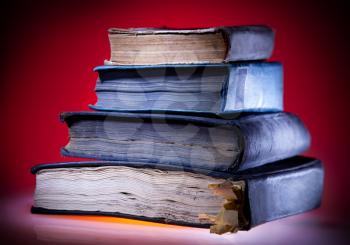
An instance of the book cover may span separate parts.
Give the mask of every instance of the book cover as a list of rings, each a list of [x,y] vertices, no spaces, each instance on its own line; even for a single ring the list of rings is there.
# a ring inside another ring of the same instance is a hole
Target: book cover
[[[245,112],[267,112],[283,110],[283,69],[281,64],[277,62],[248,62],[248,63],[194,65],[168,65],[146,66],[101,66],[95,68],[99,76],[96,86],[97,104],[89,106],[96,110],[115,111],[146,112],[153,113],[170,111],[172,112],[209,113],[226,116],[232,113]]]
[[[111,49],[111,55],[110,60],[105,62],[106,65],[146,65],[169,64],[196,64],[254,60],[261,60],[269,58],[272,53],[274,45],[274,33],[272,29],[266,26],[229,26],[212,28],[182,30],[178,29],[154,28],[132,28],[128,29],[114,28],[109,28],[109,37]]]
[[[234,174],[168,165],[155,165],[138,162],[77,162],[40,165],[32,168],[32,173],[36,175],[36,188],[32,212],[39,213],[74,214],[97,214],[124,217],[173,224],[201,227],[210,227],[211,231],[219,234],[241,230],[246,230],[263,223],[308,211],[320,205],[323,188],[323,170],[321,162],[315,159],[303,157],[295,157]]]
[[[103,160],[132,161],[150,162],[157,164],[163,163],[222,171],[236,171],[251,168],[300,154],[310,146],[310,136],[307,129],[298,117],[290,113],[281,112],[275,113],[242,115],[235,119],[212,118],[187,115],[167,114],[122,113],[112,112],[68,112],[61,114],[61,118],[67,125],[69,129],[69,142],[62,150],[62,154],[68,156],[93,158]]]

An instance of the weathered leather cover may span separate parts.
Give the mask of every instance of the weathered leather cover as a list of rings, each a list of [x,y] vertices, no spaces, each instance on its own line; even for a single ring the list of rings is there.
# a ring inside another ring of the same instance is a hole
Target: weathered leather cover
[[[323,183],[324,173],[321,161],[316,159],[300,156],[272,163],[253,169],[242,171],[235,174],[231,174],[223,172],[209,171],[201,169],[187,168],[170,165],[159,165],[131,162],[102,161],[96,162],[73,162],[50,164],[44,164],[36,166],[31,169],[32,173],[35,174],[42,169],[59,168],[94,167],[105,166],[125,166],[139,168],[155,168],[170,171],[188,171],[212,176],[218,178],[224,178],[235,181],[244,180],[246,184],[246,190],[245,194],[248,201],[246,208],[246,215],[249,220],[249,226],[245,228],[248,229],[263,223],[308,211],[318,207],[321,202],[323,190]],[[162,219],[157,217],[153,218],[149,218],[119,213],[99,212],[90,212],[75,210],[50,210],[37,207],[32,207],[32,213],[67,214],[103,215],[114,216],[158,222],[181,225],[201,227],[208,227],[208,225],[202,225],[185,223]]]
[[[162,78],[163,82],[163,89],[169,85],[168,80],[169,74],[180,74],[180,79],[190,82],[193,78],[202,79],[215,75],[218,80],[223,79],[222,86],[220,93],[220,98],[215,106],[209,111],[200,111],[189,108],[184,108],[181,111],[172,109],[171,103],[166,110],[158,107],[156,103],[147,110],[136,109],[133,107],[128,108],[128,103],[122,103],[115,105],[107,106],[99,105],[102,101],[98,100],[96,104],[89,107],[95,110],[110,111],[150,112],[154,113],[160,111],[174,111],[179,112],[184,111],[192,113],[213,113],[219,115],[227,115],[231,113],[244,112],[260,112],[283,111],[283,68],[281,64],[277,62],[249,62],[247,63],[221,64],[193,65],[167,65],[145,66],[100,66],[93,69],[99,73],[99,79],[96,86],[96,92],[114,92],[116,97],[120,92],[137,93],[143,93],[146,98],[148,93],[142,91],[147,91],[151,85],[152,80]],[[136,81],[144,81],[144,85],[136,90],[131,85],[129,89],[124,85],[106,90],[103,85],[106,82],[114,81],[115,83],[128,79],[132,78]],[[153,74],[150,77],[146,75],[148,73]],[[195,97],[195,92],[192,93]],[[149,98],[154,100],[154,97]]]
[[[235,119],[225,119],[216,117],[202,117],[187,115],[159,114],[127,113],[113,112],[67,112],[61,114],[61,120],[65,121],[69,127],[76,122],[89,119],[100,120],[112,120],[117,123],[120,120],[139,120],[143,123],[148,123],[158,122],[170,124],[183,124],[201,125],[206,127],[227,126],[231,127],[237,134],[241,141],[241,154],[239,159],[232,159],[232,163],[227,166],[216,166],[216,170],[233,172],[259,166],[268,163],[295,156],[306,150],[310,144],[310,136],[308,131],[299,118],[292,114],[283,112],[276,113],[244,115]],[[62,154],[68,156],[93,158],[103,160],[108,160],[125,161],[125,159],[113,157],[105,154],[95,155],[91,155],[83,153],[79,153],[63,148]],[[162,162],[152,159],[135,159],[129,156],[127,160],[132,161],[150,162],[153,164],[161,164]],[[170,164],[187,166],[187,162],[171,162]],[[190,165],[195,168],[204,168],[204,166],[196,166]],[[210,165],[210,170],[214,167]]]
[[[128,29],[116,28],[109,28],[109,35],[118,34],[143,35],[172,34],[201,34],[218,32],[222,32],[225,36],[228,47],[228,51],[226,55],[225,62],[239,61],[258,60],[268,59],[272,54],[274,47],[274,37],[275,35],[273,29],[267,26],[261,25],[250,26],[235,26],[217,27],[201,29],[190,29],[184,30],[178,29],[156,28],[132,28]],[[114,63],[106,60],[106,65],[113,65]]]

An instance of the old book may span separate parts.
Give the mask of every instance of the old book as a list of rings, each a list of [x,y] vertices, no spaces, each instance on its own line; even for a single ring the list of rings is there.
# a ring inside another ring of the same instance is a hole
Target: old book
[[[235,61],[254,60],[260,60],[269,58],[272,53],[274,45],[274,33],[271,28],[264,26],[238,26],[236,27],[224,27],[201,29],[190,29],[186,30],[174,29],[140,28],[125,29],[115,28],[109,29],[109,36],[111,51],[111,55],[110,60],[104,63],[108,65],[144,65],[167,64],[187,64],[218,63]]]
[[[102,66],[95,68],[99,76],[96,86],[97,103],[90,107],[96,110],[117,111],[132,111],[157,112],[162,111],[201,113],[213,113],[219,115],[225,115],[240,112],[258,112],[279,111],[283,110],[283,75],[282,64],[275,62],[255,62],[247,63],[200,65],[168,65],[146,66]]]
[[[76,162],[40,165],[33,168],[31,173],[36,174],[36,186],[32,213],[78,214],[89,214],[108,215],[166,223],[199,227],[210,227],[211,231],[219,234],[241,230],[246,230],[263,223],[310,210],[319,206],[323,189],[323,170],[321,162],[315,159],[302,157],[296,157],[284,160],[234,174],[165,165],[155,165],[133,162]]]
[[[222,171],[234,171],[246,169],[297,155],[306,150],[310,143],[310,134],[298,117],[292,114],[283,112],[263,114],[243,115],[235,119],[229,119],[189,116],[190,115],[161,114],[87,112],[69,112],[61,114],[61,119],[66,122],[69,128],[69,142],[62,150],[62,154],[69,156],[93,158],[107,160],[151,162],[157,164],[168,164]]]

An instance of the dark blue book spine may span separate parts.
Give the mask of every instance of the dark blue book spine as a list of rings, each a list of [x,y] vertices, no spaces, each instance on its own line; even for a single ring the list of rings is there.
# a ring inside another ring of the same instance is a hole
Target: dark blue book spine
[[[255,167],[267,162],[272,162],[297,155],[305,151],[310,147],[311,137],[307,129],[299,118],[290,114],[280,113],[276,113],[265,116],[248,117],[246,120],[242,120],[238,122],[238,126],[243,137],[244,150],[239,168],[241,170]]]

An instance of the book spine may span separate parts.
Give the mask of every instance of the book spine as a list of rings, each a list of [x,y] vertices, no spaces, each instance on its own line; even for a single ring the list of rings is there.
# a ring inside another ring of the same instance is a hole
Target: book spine
[[[254,63],[252,64],[246,64],[235,66],[231,66],[229,76],[223,89],[224,102],[222,108],[221,114],[228,114],[239,111],[254,111],[258,112],[271,111],[283,111],[283,66],[279,63]]]
[[[221,28],[227,41],[228,49],[226,57],[225,62],[249,60],[259,60],[268,59],[272,54],[274,47],[274,31],[269,28],[261,26],[251,26],[249,27],[240,28],[234,27],[225,27]]]
[[[238,167],[238,170],[242,170],[259,166],[269,162],[274,162],[283,159],[295,156],[305,151],[309,148],[311,139],[309,132],[299,118],[292,114],[288,113],[276,113],[274,114],[265,114],[264,116],[252,117],[245,119],[238,123],[238,126],[243,137],[243,152],[242,159]]]
[[[250,226],[253,227],[266,222],[297,214],[311,210],[320,206],[323,189],[324,173],[322,163],[318,160],[314,160],[313,164],[303,168],[274,174],[270,174],[252,178],[245,180],[248,187],[247,196],[248,196],[250,211]]]

